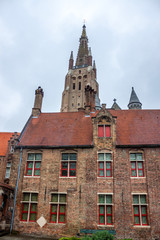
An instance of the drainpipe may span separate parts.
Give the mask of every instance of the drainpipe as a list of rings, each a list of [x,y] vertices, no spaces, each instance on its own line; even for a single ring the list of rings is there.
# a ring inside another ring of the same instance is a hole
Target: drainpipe
[[[19,164],[18,174],[16,186],[15,192],[14,203],[12,216],[10,230],[10,234],[11,234],[13,226],[14,217],[15,209],[16,201],[18,186],[20,174],[20,170],[21,166],[22,158],[23,149],[21,148],[20,152],[21,150],[21,152]]]

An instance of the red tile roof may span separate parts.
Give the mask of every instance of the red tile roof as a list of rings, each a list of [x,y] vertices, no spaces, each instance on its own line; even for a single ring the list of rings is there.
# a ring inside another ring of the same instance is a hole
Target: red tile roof
[[[93,142],[92,124],[90,117],[85,117],[84,112],[67,112],[65,113],[41,113],[38,118],[32,118],[27,127],[27,128],[22,136],[19,146],[23,146],[55,146],[53,147],[64,146],[92,146]]]
[[[93,131],[91,117],[86,117],[83,112],[67,112],[65,113],[41,113],[38,118],[32,118],[22,136],[19,146],[48,146],[52,147],[75,146],[93,146]],[[112,115],[117,117],[116,134],[116,145],[156,145],[160,144],[160,110],[108,110]]]
[[[110,110],[110,112],[113,116],[117,116],[117,127],[116,125],[117,133],[117,145],[156,145],[160,144],[160,110]]]
[[[0,156],[5,156],[7,152],[8,144],[8,142],[14,133],[4,132],[0,132]]]

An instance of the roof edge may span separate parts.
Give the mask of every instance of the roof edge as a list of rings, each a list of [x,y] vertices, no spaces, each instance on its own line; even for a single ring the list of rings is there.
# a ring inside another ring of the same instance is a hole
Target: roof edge
[[[55,145],[51,146],[47,146],[43,145],[45,146],[41,145],[43,146],[39,145],[38,146],[36,145],[20,145],[16,146],[16,149],[20,149],[21,148],[25,149],[29,148],[38,149],[57,149],[61,148],[59,149],[66,148],[92,148],[94,147],[93,143],[92,145],[67,145],[61,146],[63,145],[59,146],[53,146]]]
[[[155,148],[160,147],[160,144],[138,144],[136,145],[116,145],[117,148],[143,148],[141,147],[146,148],[151,148],[149,147]]]

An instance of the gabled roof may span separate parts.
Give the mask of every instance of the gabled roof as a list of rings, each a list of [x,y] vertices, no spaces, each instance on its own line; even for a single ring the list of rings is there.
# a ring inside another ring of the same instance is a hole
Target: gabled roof
[[[93,147],[93,136],[92,117],[96,117],[96,115],[99,111],[98,111],[90,116],[85,116],[84,112],[71,112],[49,113],[41,113],[38,118],[32,118],[26,128],[18,146],[27,147],[58,147],[56,148],[65,147]],[[112,115],[116,117],[116,145],[121,146],[160,145],[160,110],[108,110]]]
[[[116,128],[117,134],[117,145],[160,145],[160,110],[137,110],[133,109],[135,110],[120,110],[118,111],[114,110],[110,110],[110,112],[113,116],[117,116],[117,124]]]
[[[7,152],[8,144],[8,142],[14,133],[6,132],[0,132],[0,156],[5,156]]]
[[[50,147],[79,146],[92,146],[93,144],[92,122],[90,117],[85,117],[84,112],[62,112],[58,113],[41,113],[38,118],[32,118],[29,123],[24,133],[21,138],[20,142],[17,146],[29,146],[33,147],[34,146]]]

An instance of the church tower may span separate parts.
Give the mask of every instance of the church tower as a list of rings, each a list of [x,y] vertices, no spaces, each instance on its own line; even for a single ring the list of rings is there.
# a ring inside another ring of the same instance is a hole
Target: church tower
[[[69,63],[69,67],[68,72],[65,79],[65,83],[64,90],[62,94],[61,112],[75,112],[79,110],[79,109],[83,109],[88,108],[90,112],[100,108],[99,91],[99,86],[96,80],[96,68],[95,61],[92,62],[92,59],[91,48],[88,48],[88,39],[86,33],[86,27],[87,26],[83,25],[82,34],[81,34],[79,47],[76,62],[74,66],[73,52],[72,51],[70,56]]]

